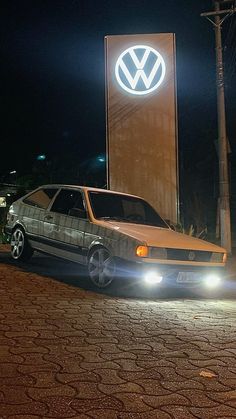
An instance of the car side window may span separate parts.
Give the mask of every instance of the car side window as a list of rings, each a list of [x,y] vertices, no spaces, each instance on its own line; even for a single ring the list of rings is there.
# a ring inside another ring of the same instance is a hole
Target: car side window
[[[51,211],[80,218],[87,218],[82,195],[80,191],[63,189],[65,190],[60,191],[53,204],[51,208]]]
[[[40,189],[29,195],[25,198],[23,200],[24,203],[28,205],[43,209],[47,209],[52,199],[55,195],[58,189],[54,188],[42,188],[44,189]]]

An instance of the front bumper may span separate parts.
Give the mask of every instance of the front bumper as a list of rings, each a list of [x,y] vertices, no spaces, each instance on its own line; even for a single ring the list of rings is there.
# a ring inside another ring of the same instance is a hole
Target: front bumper
[[[118,270],[118,274],[120,277],[136,279],[143,281],[145,277],[148,273],[152,273],[157,274],[162,278],[161,282],[156,285],[159,287],[181,287],[194,286],[200,285],[205,282],[206,278],[210,276],[216,276],[223,278],[225,274],[225,268],[222,266],[220,267],[212,265],[213,266],[201,266],[164,264],[139,262],[131,262],[122,260],[118,260],[117,263]]]

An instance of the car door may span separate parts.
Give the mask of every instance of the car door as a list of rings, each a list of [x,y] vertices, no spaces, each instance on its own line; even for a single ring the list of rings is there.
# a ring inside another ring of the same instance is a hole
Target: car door
[[[45,213],[51,202],[59,188],[43,187],[36,190],[29,194],[22,200],[22,204],[20,208],[20,217],[25,228],[26,233],[33,247],[38,248],[42,240],[43,232],[43,224]]]
[[[52,204],[51,208],[45,213],[44,222],[44,235],[47,240],[47,251],[56,256],[77,262],[84,263],[85,259],[84,238],[84,234],[87,217],[87,213],[84,204],[83,194],[79,189],[67,188],[62,188],[59,192]]]

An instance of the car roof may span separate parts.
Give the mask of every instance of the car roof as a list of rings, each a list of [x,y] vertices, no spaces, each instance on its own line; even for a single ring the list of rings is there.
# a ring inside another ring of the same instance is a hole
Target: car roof
[[[89,192],[90,191],[99,192],[112,193],[129,196],[133,197],[140,198],[139,196],[122,192],[118,191],[110,190],[102,188],[93,187],[80,185],[60,184],[46,184],[48,185],[43,185],[38,187],[37,189],[44,188],[65,188],[82,189],[85,191]]]

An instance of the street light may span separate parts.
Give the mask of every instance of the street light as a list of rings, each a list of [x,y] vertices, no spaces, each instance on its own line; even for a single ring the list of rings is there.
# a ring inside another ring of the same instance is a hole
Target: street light
[[[46,155],[45,154],[41,154],[37,156],[37,160],[40,161],[44,161],[46,159]]]
[[[101,155],[100,154],[97,158],[97,159],[100,163],[104,163],[106,160],[105,156]]]

